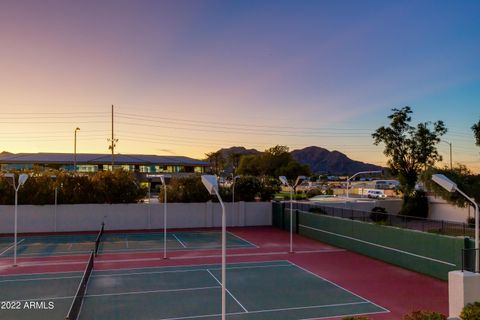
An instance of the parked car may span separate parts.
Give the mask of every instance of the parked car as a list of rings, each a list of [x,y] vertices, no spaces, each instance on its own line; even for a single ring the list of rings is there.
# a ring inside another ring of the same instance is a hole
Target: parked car
[[[386,197],[386,196],[382,190],[368,190],[367,195],[368,198],[381,199],[385,199]]]

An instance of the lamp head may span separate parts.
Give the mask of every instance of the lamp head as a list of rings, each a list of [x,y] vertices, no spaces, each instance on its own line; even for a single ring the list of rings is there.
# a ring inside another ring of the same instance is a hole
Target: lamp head
[[[160,175],[159,177],[161,181],[162,185],[166,185],[165,182],[165,176],[164,175]]]
[[[304,176],[298,176],[296,180],[295,185],[296,186],[300,185],[303,181],[307,180],[308,179]]]
[[[202,175],[201,178],[203,184],[210,194],[214,195],[216,190],[218,191],[218,184],[217,177],[214,175]]]
[[[27,175],[29,174],[20,174],[19,177],[18,182],[19,186],[22,186],[27,180],[29,176]]]
[[[433,174],[432,176],[432,180],[439,185],[445,189],[450,192],[455,192],[457,189],[457,185],[443,174]]]
[[[78,127],[76,127],[75,131],[80,131],[80,128]]]

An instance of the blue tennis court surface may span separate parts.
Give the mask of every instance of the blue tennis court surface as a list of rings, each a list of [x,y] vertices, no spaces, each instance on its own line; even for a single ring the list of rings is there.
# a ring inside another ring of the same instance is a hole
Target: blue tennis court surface
[[[17,256],[47,256],[58,255],[87,254],[93,249],[96,235],[92,234],[82,234],[80,235],[59,235],[18,237],[17,252]],[[144,233],[104,233],[102,239],[99,249],[99,253],[136,252],[143,252],[163,250],[164,244],[164,234],[161,232],[146,232]],[[214,249],[221,248],[221,233],[218,231],[177,231],[167,233],[167,250],[191,250]],[[255,245],[231,233],[227,233],[227,248],[244,248],[255,247]],[[2,237],[0,241],[0,257],[9,257],[13,255],[13,238]]]
[[[149,319],[164,320],[199,319],[216,320],[220,319],[221,306],[220,265],[196,265],[138,269],[94,271],[90,278],[80,316],[84,320],[90,319],[145,320]],[[229,264],[227,268],[227,319],[247,320],[256,319],[276,320],[301,319],[319,319],[327,317],[388,312],[387,310],[357,295],[290,262],[281,260],[277,261]],[[10,310],[2,313],[2,319],[63,319],[72,300],[81,277],[81,273],[57,273],[57,274],[6,276],[0,277],[1,296],[6,300],[54,302],[55,308],[51,310]]]

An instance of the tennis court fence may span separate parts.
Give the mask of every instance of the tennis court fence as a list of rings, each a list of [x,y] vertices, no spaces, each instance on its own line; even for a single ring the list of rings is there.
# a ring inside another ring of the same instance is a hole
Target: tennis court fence
[[[437,220],[394,214],[357,210],[348,208],[334,207],[311,203],[297,202],[293,202],[293,210],[306,211],[325,215],[366,222],[374,222],[379,224],[409,229],[426,232],[446,235],[472,237],[474,236],[474,224],[463,223],[441,220]],[[289,203],[284,201],[283,205],[288,209]]]

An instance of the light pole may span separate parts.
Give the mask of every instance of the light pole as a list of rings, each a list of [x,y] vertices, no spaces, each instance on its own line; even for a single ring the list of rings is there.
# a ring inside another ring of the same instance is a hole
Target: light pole
[[[18,185],[16,185],[15,180],[15,174],[13,173],[7,173],[3,175],[6,178],[10,178],[12,181],[12,185],[15,191],[15,201],[14,222],[14,260],[13,267],[17,266],[16,259],[17,261],[17,217],[18,197],[18,191],[21,186],[26,182],[28,178],[28,174],[20,174],[18,180]]]
[[[74,171],[76,174],[77,170],[77,161],[76,157],[77,141],[77,131],[81,130],[80,129],[78,126],[74,131]]]
[[[280,176],[279,178],[282,184],[290,188],[290,253],[293,253],[293,192],[295,188],[303,182],[307,178],[304,176],[298,176],[294,185],[292,186],[289,184],[288,179],[284,176]]]
[[[212,195],[216,195],[219,201],[222,208],[222,255],[221,278],[221,282],[222,312],[221,319],[224,320],[226,319],[226,220],[225,207],[219,193],[218,188],[218,182],[216,176],[212,175],[202,175],[201,178],[202,182],[208,191]]]
[[[475,209],[475,253],[476,251],[475,258],[475,272],[479,273],[479,209],[478,205],[473,198],[469,197],[462,191],[457,187],[457,184],[452,181],[448,178],[442,174],[432,174],[432,180],[440,186],[445,189],[451,193],[456,191],[460,193],[464,197],[474,205]]]
[[[167,186],[165,181],[165,177],[164,175],[160,175],[159,177],[163,186],[164,190],[164,257],[162,258],[166,259],[167,257],[167,251],[166,247],[167,239]]]
[[[58,231],[57,230],[57,208],[58,190],[58,186],[56,182],[57,177],[54,175],[50,176],[50,177],[54,183],[55,188],[54,191],[54,232]]]
[[[347,199],[349,199],[349,192],[350,180],[356,176],[362,174],[367,174],[382,173],[381,169],[376,171],[364,171],[358,172],[351,176],[347,178]]]
[[[239,175],[235,176],[232,172],[232,218],[234,214],[234,213],[235,195],[235,183],[236,179],[240,178],[240,176]]]
[[[449,149],[450,163],[450,170],[454,169],[453,168],[452,157],[452,143],[444,140],[441,140],[441,142],[447,143],[449,145]]]

